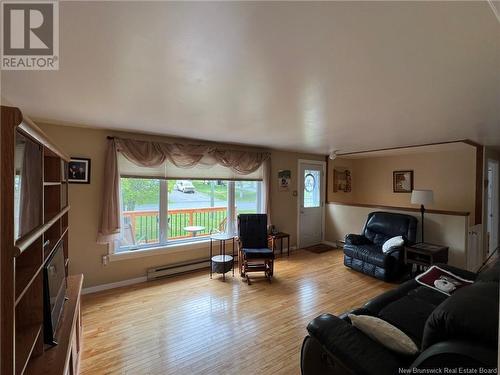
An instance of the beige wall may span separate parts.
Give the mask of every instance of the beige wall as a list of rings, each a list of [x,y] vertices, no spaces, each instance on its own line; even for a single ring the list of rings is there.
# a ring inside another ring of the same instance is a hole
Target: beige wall
[[[338,158],[333,162],[329,162],[328,168],[332,184],[329,184],[328,201],[326,212],[326,232],[328,241],[342,240],[349,233],[360,233],[369,212],[379,210],[374,208],[344,205],[340,203],[352,203],[399,207],[409,207],[418,208],[410,204],[411,193],[393,193],[393,170],[414,170],[414,189],[430,189],[434,191],[434,203],[426,208],[450,211],[470,212],[469,216],[457,215],[425,214],[426,241],[450,246],[449,263],[463,268],[475,266],[469,259],[468,248],[468,225],[474,221],[476,152],[474,147],[464,144],[457,147],[443,146],[441,151],[430,151],[402,153],[390,156],[363,157],[354,159]],[[352,169],[352,193],[333,192],[333,167]],[[387,208],[383,210],[408,214],[416,217],[419,221],[417,239],[420,239],[420,213],[387,209]]]
[[[334,166],[351,168],[352,174],[352,193],[333,192],[333,188],[329,187],[328,196],[328,202],[335,202],[372,204],[402,207],[414,207],[410,202],[411,193],[393,193],[393,170],[414,170],[414,189],[430,189],[434,191],[434,204],[428,206],[429,209],[433,209],[469,212],[473,223],[475,196],[475,150],[473,146],[465,146],[459,150],[448,150],[440,152],[426,152],[377,157],[367,157],[356,159],[345,159],[339,158],[329,164],[329,175],[333,183],[333,170]]]
[[[110,262],[106,267],[102,265],[101,257],[107,254],[107,246],[96,244],[96,238],[101,204],[105,146],[106,148],[106,135],[121,135],[147,139],[151,136],[103,130],[40,124],[41,128],[66,152],[71,156],[78,157],[86,157],[91,159],[91,184],[71,184],[69,189],[71,210],[69,215],[70,227],[70,273],[83,273],[85,277],[85,287],[111,283],[145,276],[147,268],[199,259],[208,258],[208,244],[200,244],[165,250],[158,255]],[[272,222],[281,230],[291,234],[291,245],[294,246],[296,242],[297,214],[297,197],[292,195],[297,185],[297,165],[298,159],[324,160],[324,156],[293,153],[272,150]],[[291,188],[289,192],[278,192],[277,179],[277,172],[282,169],[290,169],[292,174],[291,179]]]
[[[326,156],[276,151],[272,151],[272,202],[272,224],[277,226],[279,230],[289,233],[291,236],[291,242],[292,246],[296,246],[297,242],[297,205],[298,193],[295,197],[292,192],[297,191],[298,179],[297,181],[298,171],[298,159],[319,160],[324,161]],[[291,175],[290,190],[286,192],[278,192],[278,171],[287,169],[291,170]]]

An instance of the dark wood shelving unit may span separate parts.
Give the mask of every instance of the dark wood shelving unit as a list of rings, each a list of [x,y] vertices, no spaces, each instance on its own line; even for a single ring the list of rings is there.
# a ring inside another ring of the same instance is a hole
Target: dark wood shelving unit
[[[56,185],[48,185],[44,186],[44,221],[48,221],[56,216],[60,212],[61,208],[61,188],[60,183]]]
[[[22,374],[32,355],[41,355],[43,351],[43,293],[39,292],[43,290],[43,274],[39,271],[33,282],[27,287],[27,290],[15,307],[15,374]]]
[[[81,321],[80,298],[83,279],[82,275],[68,276],[67,283],[67,292],[68,300],[62,314],[56,339],[58,345],[45,352],[43,356],[39,356],[33,359],[28,365],[26,370],[26,374],[63,374],[67,370],[72,374],[77,374],[78,370],[81,341]],[[73,331],[73,335],[62,335],[63,332]],[[70,368],[66,368],[65,361],[69,358]],[[71,340],[74,340],[74,345],[72,346]]]
[[[2,302],[0,312],[1,374],[74,374],[78,373],[81,331],[80,298],[83,275],[68,276],[69,252],[68,188],[67,169],[68,157],[30,120],[22,115],[18,108],[1,106],[1,164],[2,172],[0,206],[0,223],[3,231],[0,240],[0,260],[1,296]],[[50,346],[44,344],[44,268],[59,244],[63,244],[63,249],[68,299],[65,303],[56,333],[58,345]]]
[[[39,238],[34,242],[23,252],[16,258],[15,271],[16,300],[20,297],[21,293],[26,290],[26,289],[37,274],[39,269],[43,266],[43,254],[41,250],[41,238]]]

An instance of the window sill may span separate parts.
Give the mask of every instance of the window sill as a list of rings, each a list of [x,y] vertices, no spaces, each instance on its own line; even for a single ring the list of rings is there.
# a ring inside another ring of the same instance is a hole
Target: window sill
[[[208,239],[173,244],[154,247],[144,249],[140,249],[127,251],[116,253],[112,253],[107,256],[109,262],[119,261],[131,259],[141,258],[151,256],[170,254],[183,253],[183,252],[201,249],[206,249],[208,254],[209,249],[208,245],[211,239],[207,238]]]

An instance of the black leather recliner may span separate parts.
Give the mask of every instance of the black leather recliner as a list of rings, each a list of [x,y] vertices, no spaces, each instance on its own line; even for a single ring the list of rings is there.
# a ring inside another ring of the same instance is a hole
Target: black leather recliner
[[[304,339],[301,355],[301,365],[302,375],[385,375],[409,373],[426,373],[417,369],[432,369],[428,373],[446,373],[445,368],[449,369],[449,373],[460,373],[458,368],[462,368],[462,373],[496,373],[498,348],[499,304],[499,284],[500,264],[498,260],[493,266],[477,274],[445,265],[439,265],[460,277],[475,281],[472,285],[461,288],[449,296],[422,285],[413,279],[402,284],[395,289],[384,293],[373,299],[363,306],[350,312],[356,315],[370,315],[385,320],[405,333],[420,347],[420,352],[413,356],[399,354],[388,349],[351,325],[347,313],[337,316],[325,314],[319,316],[309,323],[307,328],[309,335]],[[471,368],[471,372],[464,371]]]
[[[352,234],[348,234],[345,239],[344,252],[344,262],[345,266],[386,281],[391,280],[399,276],[406,268],[404,264],[404,247],[395,247],[384,253],[381,246],[389,239],[396,236],[403,236],[405,242],[410,244],[415,242],[418,221],[415,217],[403,214],[384,212],[373,212],[369,214],[361,235]]]

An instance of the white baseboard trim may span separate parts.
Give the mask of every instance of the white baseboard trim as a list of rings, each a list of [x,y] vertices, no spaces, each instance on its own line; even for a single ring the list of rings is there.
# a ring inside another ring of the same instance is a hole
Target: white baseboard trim
[[[124,280],[116,282],[98,285],[90,287],[84,288],[82,291],[82,295],[94,293],[106,290],[127,286],[144,282],[148,281],[147,276],[143,276],[135,278]],[[290,253],[298,249],[296,246],[290,246]],[[185,272],[197,271],[201,267],[194,267],[193,269]],[[182,272],[173,272],[167,276],[173,276],[178,273],[184,273]],[[283,250],[283,256],[286,256],[287,249],[285,247]]]
[[[206,268],[210,269],[211,264],[209,259],[194,262],[186,263],[182,263],[174,265],[170,265],[162,266],[151,268],[147,270],[147,277],[148,281],[151,281],[159,279],[187,273]]]
[[[81,291],[83,295],[97,292],[112,289],[121,287],[140,283],[148,281],[146,276],[141,276],[143,277],[139,277],[131,279],[124,280],[116,282],[98,285],[90,287],[85,288]]]

